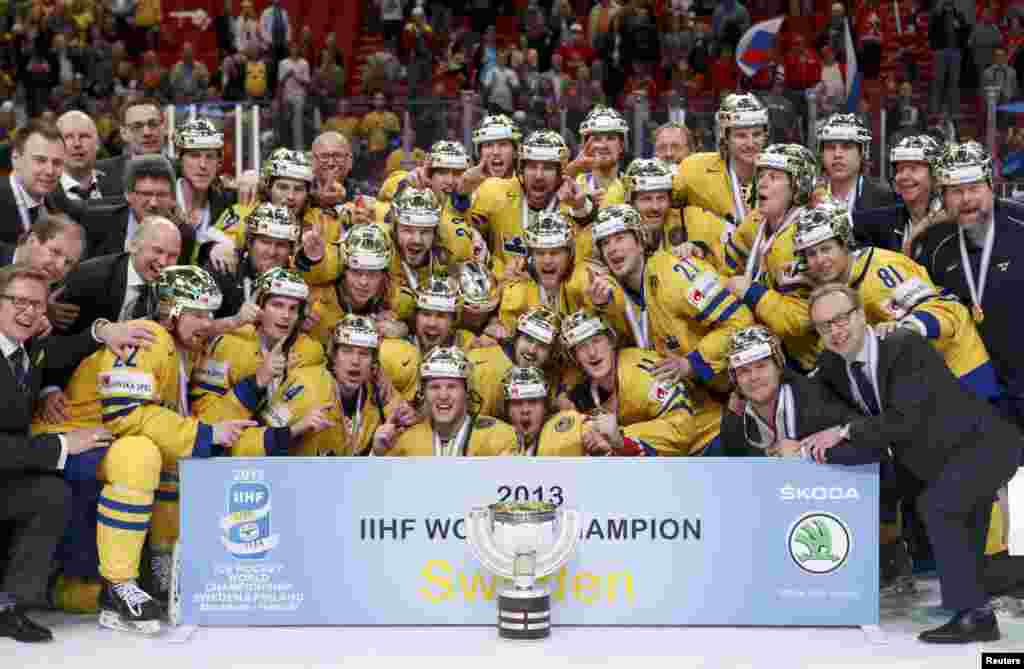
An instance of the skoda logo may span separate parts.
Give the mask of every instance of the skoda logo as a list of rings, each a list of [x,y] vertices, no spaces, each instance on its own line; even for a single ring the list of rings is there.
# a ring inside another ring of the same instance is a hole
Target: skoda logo
[[[835,572],[846,563],[852,547],[852,537],[848,526],[837,515],[821,512],[811,512],[802,515],[793,525],[788,533],[787,542],[788,551],[795,564],[805,571],[814,574],[827,574]]]

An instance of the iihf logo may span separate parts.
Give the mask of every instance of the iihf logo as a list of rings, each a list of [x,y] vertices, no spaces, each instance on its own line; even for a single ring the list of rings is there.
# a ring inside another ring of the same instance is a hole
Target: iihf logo
[[[228,491],[227,515],[221,520],[222,543],[232,556],[239,559],[263,559],[279,543],[280,535],[271,533],[271,510],[269,485],[259,482],[240,482],[232,484]]]

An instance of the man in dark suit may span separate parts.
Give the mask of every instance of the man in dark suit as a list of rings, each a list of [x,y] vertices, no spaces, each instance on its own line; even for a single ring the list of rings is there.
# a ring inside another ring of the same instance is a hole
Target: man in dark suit
[[[1003,408],[1007,416],[1024,430],[1024,358],[1018,337],[1019,298],[1024,288],[1024,261],[1020,249],[1024,248],[1024,206],[1008,200],[996,199],[993,194],[991,161],[986,149],[974,142],[946,146],[936,166],[936,176],[951,221],[930,228],[916,241],[912,250],[914,259],[927,269],[933,281],[953,293],[972,310],[977,327],[991,358],[998,379],[1005,389]]]
[[[864,168],[870,157],[872,134],[865,124],[854,114],[833,114],[819,128],[817,134],[822,172],[831,198],[845,204],[847,209],[852,212],[890,206],[896,203],[893,193],[885,186],[864,175]],[[860,244],[875,245],[873,240],[865,236],[855,227],[855,236]]]
[[[88,257],[92,257],[123,253],[142,220],[151,216],[173,217],[175,209],[175,198],[174,191],[175,173],[170,161],[160,155],[149,155],[132,158],[125,167],[124,178],[125,182],[122,194],[116,197],[74,203],[71,213],[87,230],[89,241]]]
[[[0,178],[0,243],[16,244],[21,236],[29,230],[44,208],[58,210],[62,208],[54,196],[59,184],[65,158],[64,140],[55,126],[34,122],[15,133],[12,150],[13,172],[6,178]]]
[[[69,198],[75,200],[98,199],[105,196],[119,196],[123,191],[121,187],[104,192],[100,186],[100,177],[104,175],[96,169],[96,162],[99,145],[98,130],[91,117],[78,109],[67,112],[58,118],[57,126],[64,140],[66,152],[66,157],[63,174],[60,179],[60,190]]]
[[[108,446],[111,440],[111,433],[104,428],[81,429],[60,435],[29,436],[35,399],[39,391],[44,365],[69,353],[68,346],[53,346],[46,340],[31,342],[43,325],[49,290],[47,277],[26,265],[13,265],[0,270],[0,351],[5,359],[0,364],[0,384],[3,409],[0,413],[0,521],[14,524],[14,530],[1,548],[10,558],[0,582],[0,634],[24,642],[52,641],[52,633],[26,616],[26,609],[44,606],[51,559],[58,541],[64,532],[69,503],[68,488],[61,474],[69,456]]]
[[[80,307],[78,317],[66,328],[72,334],[88,328],[98,319],[121,322],[139,318],[148,318],[153,284],[164,268],[175,264],[180,253],[181,239],[177,226],[168,220],[160,217],[145,218],[134,234],[129,245],[130,251],[96,257],[83,263],[66,278],[62,297],[63,301]]]
[[[141,98],[126,103],[122,109],[120,132],[124,147],[122,155],[97,162],[97,169],[103,173],[99,181],[99,187],[102,193],[120,193],[127,190],[124,178],[127,161],[134,157],[152,154],[162,154],[165,137],[165,121],[159,101],[151,98]]]
[[[820,463],[834,459],[873,461],[891,457],[907,475],[906,485],[922,490],[916,501],[934,548],[944,607],[957,612],[947,624],[920,633],[919,640],[931,643],[960,643],[998,640],[1001,634],[988,600],[983,571],[985,545],[995,492],[1013,476],[1021,457],[1022,437],[1015,427],[1002,419],[988,403],[963,389],[935,350],[916,333],[900,329],[881,340],[868,325],[858,293],[842,284],[825,284],[810,295],[810,316],[826,347],[819,359],[817,378],[850,405],[861,410],[863,417],[807,437],[802,443]]]
[[[854,211],[853,218],[855,229],[874,246],[910,255],[910,241],[927,227],[945,219],[945,213],[937,185],[933,176],[933,167],[941,154],[942,148],[938,141],[929,134],[919,134],[905,137],[892,147],[889,158],[893,185],[902,202],[892,206]]]

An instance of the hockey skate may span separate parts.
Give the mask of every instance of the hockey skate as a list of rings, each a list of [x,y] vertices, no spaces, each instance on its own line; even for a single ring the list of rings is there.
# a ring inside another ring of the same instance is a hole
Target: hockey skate
[[[114,584],[104,579],[100,597],[100,613],[99,622],[100,626],[115,630],[152,635],[158,634],[161,629],[161,620],[163,616],[163,609],[157,601],[137,585],[136,581],[132,580]]]
[[[170,594],[172,565],[172,552],[158,551],[147,545],[142,552],[140,587],[154,598],[166,610]]]

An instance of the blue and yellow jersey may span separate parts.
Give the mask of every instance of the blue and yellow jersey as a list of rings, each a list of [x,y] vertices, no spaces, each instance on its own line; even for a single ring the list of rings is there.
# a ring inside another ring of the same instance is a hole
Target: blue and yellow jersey
[[[644,294],[639,296],[627,290],[625,297],[638,320],[641,308],[646,307],[649,324],[650,345],[662,355],[687,356],[696,376],[709,381],[725,369],[729,340],[734,332],[753,323],[752,313],[725,288],[723,282],[711,264],[697,258],[680,259],[664,251],[658,251],[647,259],[644,271]],[[614,313],[616,322],[628,322],[625,304],[614,303],[605,313]],[[630,330],[630,340],[635,340]]]
[[[167,330],[153,321],[146,325],[157,339],[146,349],[135,349],[122,360],[107,348],[101,349],[84,360],[76,370],[65,390],[69,420],[61,424],[37,424],[32,427],[35,432],[65,432],[82,428],[104,426],[117,438],[128,436],[145,436],[155,443],[167,460],[176,460],[183,457],[209,457],[213,452],[213,427],[190,415],[186,399],[187,388],[183,387],[192,371],[188,358],[178,354],[173,337]]]
[[[697,455],[719,435],[722,407],[714,402],[704,393],[686,382],[659,381],[652,373],[665,358],[656,352],[635,348],[625,348],[618,351],[616,407],[619,425],[623,426],[625,436],[637,441],[644,449],[647,455]],[[580,412],[590,413],[595,409],[590,381],[585,381],[570,389],[569,398]],[[601,392],[600,402],[607,403],[608,399]],[[602,405],[601,409],[609,411],[611,407]]]

